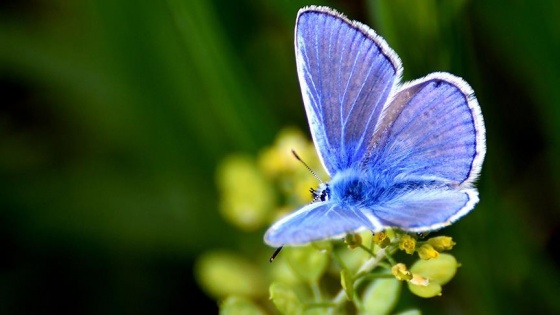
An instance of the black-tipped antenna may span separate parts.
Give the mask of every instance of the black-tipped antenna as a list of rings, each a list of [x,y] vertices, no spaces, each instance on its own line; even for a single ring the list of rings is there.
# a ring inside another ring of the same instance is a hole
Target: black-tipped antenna
[[[272,255],[269,260],[270,263],[274,262],[273,261],[279,253],[283,247],[284,246],[281,246],[277,248]]]
[[[295,158],[301,162],[315,178],[321,183],[323,183],[323,182],[315,172],[301,159],[295,151],[295,150],[292,149],[291,151]]]

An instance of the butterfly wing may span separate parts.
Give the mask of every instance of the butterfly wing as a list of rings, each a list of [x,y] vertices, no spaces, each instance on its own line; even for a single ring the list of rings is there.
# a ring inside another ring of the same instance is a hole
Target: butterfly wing
[[[447,73],[433,73],[424,78],[407,83],[397,93],[385,109],[370,147],[370,156],[364,160],[365,166],[381,170],[389,169],[397,173],[396,180],[432,180],[460,187],[470,187],[479,174],[486,150],[485,143],[485,130],[480,108],[470,86],[460,78]]]
[[[377,218],[380,224],[384,227],[396,227],[411,232],[420,232],[436,230],[449,225],[470,211],[478,201],[478,194],[476,190],[469,188],[461,190],[447,189],[427,189],[410,190],[399,195],[395,198],[384,203],[377,205],[372,209],[364,210],[364,212],[369,212]]]
[[[364,158],[382,110],[401,73],[401,63],[399,58],[381,37],[368,27],[357,22],[351,22],[340,14],[328,8],[320,7],[311,7],[299,10],[295,32],[296,57],[298,74],[304,103],[313,139],[324,167],[330,175],[355,165]]]
[[[352,233],[367,229],[375,231],[381,230],[382,226],[377,219],[368,212],[356,207],[342,207],[338,204],[330,202],[316,202],[307,205],[295,212],[285,217],[278,221],[269,228],[264,237],[265,242],[271,246],[278,247],[284,245],[304,244],[323,239],[328,238],[344,237],[347,233]]]
[[[450,224],[473,209],[478,200],[478,192],[471,186],[479,174],[486,150],[485,143],[485,129],[480,109],[472,90],[462,79],[447,73],[433,73],[424,78],[404,84],[384,110],[377,130],[371,143],[370,155],[363,161],[365,168],[372,168],[381,172],[388,169],[394,181],[401,183],[427,183],[418,189],[404,190],[370,209],[384,226],[401,228],[408,231],[429,231],[438,229]]]

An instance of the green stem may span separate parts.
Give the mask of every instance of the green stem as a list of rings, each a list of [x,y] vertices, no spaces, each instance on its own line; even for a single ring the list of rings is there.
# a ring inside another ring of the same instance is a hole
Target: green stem
[[[342,269],[347,269],[347,268],[343,261],[335,250],[330,251],[332,252],[333,257],[338,264],[339,264]]]
[[[387,253],[385,249],[381,249],[377,252],[377,256],[365,262],[360,268],[356,274],[354,278],[356,279],[363,276],[371,271],[380,264],[382,260],[386,257]]]
[[[318,308],[331,308],[337,306],[333,303],[329,302],[320,302],[318,303],[309,303],[305,304],[305,309]]]
[[[371,249],[367,247],[362,244],[360,244],[359,247],[368,253],[373,257],[377,256],[376,255]]]
[[[375,257],[373,257],[365,262],[359,269],[354,278],[355,279],[359,278],[368,273],[372,270],[379,265],[379,264],[386,256],[386,249],[380,249]],[[346,294],[344,290],[345,289],[341,289],[335,297],[332,302],[334,306],[330,308],[327,314],[331,315],[336,313],[336,312],[346,301]]]
[[[387,279],[391,279],[396,277],[392,274],[388,273],[369,273],[371,274],[366,274],[359,278],[364,280],[367,279],[373,280],[371,279],[383,279],[381,278]]]
[[[380,261],[379,266],[386,269],[391,270],[392,266],[390,263],[385,262],[381,262]]]
[[[395,259],[392,256],[392,255],[396,250],[396,248],[394,249],[389,253],[390,252],[385,252],[385,255],[391,266],[394,266],[396,263]]]
[[[320,288],[317,282],[312,282],[314,283],[310,283],[310,285],[315,301],[319,303],[323,300]]]

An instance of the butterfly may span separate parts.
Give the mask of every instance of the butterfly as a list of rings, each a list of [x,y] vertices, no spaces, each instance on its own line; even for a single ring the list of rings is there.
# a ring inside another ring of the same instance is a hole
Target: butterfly
[[[264,240],[269,246],[300,245],[320,240],[342,238],[347,234],[365,231],[378,232],[392,227],[409,232],[425,232],[437,230],[449,225],[471,211],[480,200],[474,184],[480,173],[486,151],[484,122],[479,105],[472,89],[463,79],[445,72],[435,72],[417,80],[401,83],[402,66],[400,58],[376,32],[360,22],[352,21],[336,11],[326,7],[310,6],[298,11],[295,30],[295,46],[298,75],[311,134],[321,161],[331,180],[313,191],[314,201],[274,223],[265,233]]]

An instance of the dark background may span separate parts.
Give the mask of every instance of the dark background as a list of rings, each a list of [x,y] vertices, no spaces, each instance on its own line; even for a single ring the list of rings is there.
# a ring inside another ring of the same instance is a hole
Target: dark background
[[[463,266],[448,287],[442,308],[419,298],[417,304],[431,312],[465,314],[560,313],[560,279],[559,275],[560,219],[560,1],[441,0],[411,1],[309,1],[99,0],[69,1],[58,0],[0,1],[0,253],[0,314],[78,313],[83,314],[184,314],[199,306],[206,313],[217,313],[216,303],[201,291],[194,280],[193,265],[198,254],[212,248],[235,248],[242,237],[218,215],[214,173],[217,163],[231,152],[256,153],[258,149],[270,144],[282,126],[295,125],[308,132],[294,64],[293,29],[297,10],[307,4],[326,4],[375,28],[403,59],[405,80],[414,79],[435,71],[448,71],[465,78],[475,90],[486,122],[488,152],[479,183],[481,202],[473,212],[445,231],[459,243],[454,252]]]

